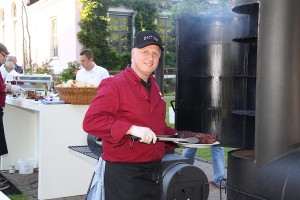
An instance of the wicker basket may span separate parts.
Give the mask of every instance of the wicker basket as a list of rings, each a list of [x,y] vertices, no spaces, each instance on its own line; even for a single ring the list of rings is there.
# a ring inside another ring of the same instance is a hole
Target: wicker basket
[[[96,87],[82,87],[84,88],[76,87],[60,87],[56,86],[55,89],[59,95],[59,98],[60,100],[70,104],[77,104],[86,105],[91,103],[91,102],[95,97],[97,93],[98,88]]]

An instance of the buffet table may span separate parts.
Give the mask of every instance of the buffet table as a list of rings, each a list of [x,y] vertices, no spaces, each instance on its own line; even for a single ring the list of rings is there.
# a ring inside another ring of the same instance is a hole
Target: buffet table
[[[9,153],[1,157],[1,170],[8,170],[11,164],[15,164],[16,169],[18,169],[18,159],[31,158],[35,159],[34,168],[38,168],[38,199],[49,199],[80,195],[86,194],[97,160],[88,157],[68,149],[68,146],[75,145],[87,145],[87,135],[82,128],[82,121],[88,107],[88,105],[54,104],[48,105],[33,100],[21,99],[16,99],[11,97],[7,97],[6,104],[4,111],[4,126]]]

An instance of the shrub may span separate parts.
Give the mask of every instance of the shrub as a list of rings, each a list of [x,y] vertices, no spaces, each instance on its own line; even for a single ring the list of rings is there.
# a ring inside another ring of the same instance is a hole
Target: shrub
[[[80,64],[76,61],[72,61],[74,62],[68,62],[68,67],[64,69],[63,70],[60,74],[60,80],[61,82],[65,82],[71,79],[72,80],[74,80],[76,77],[76,73],[78,69],[79,71],[79,68]]]

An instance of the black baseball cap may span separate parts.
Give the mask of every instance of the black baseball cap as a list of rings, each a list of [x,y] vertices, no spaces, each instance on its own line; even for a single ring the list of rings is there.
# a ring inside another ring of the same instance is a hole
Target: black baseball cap
[[[9,53],[6,46],[1,43],[0,44],[0,52],[4,52],[7,56]]]
[[[149,45],[155,45],[159,46],[162,51],[164,51],[164,49],[162,45],[162,41],[159,35],[155,32],[151,30],[147,30],[145,31],[140,31],[136,34],[134,47],[137,48],[142,48]]]

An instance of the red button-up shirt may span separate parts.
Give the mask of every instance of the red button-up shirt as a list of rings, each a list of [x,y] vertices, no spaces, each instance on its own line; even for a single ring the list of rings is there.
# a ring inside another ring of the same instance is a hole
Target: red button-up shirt
[[[83,128],[86,132],[102,139],[102,144],[104,151],[102,158],[107,161],[114,162],[149,162],[161,159],[165,155],[165,151],[168,146],[163,142],[159,142],[148,144],[142,143],[137,140],[133,141],[129,135],[125,135],[132,125],[148,127],[158,135],[172,135],[176,133],[176,130],[167,126],[165,122],[166,112],[166,104],[158,86],[155,82],[155,78],[150,76],[152,85],[149,92],[141,83],[141,79],[135,74],[133,70],[127,67],[124,71],[113,77],[105,79],[101,82],[97,95],[90,105],[83,122]]]
[[[1,72],[0,73],[0,107],[4,107],[5,106],[6,94],[5,90],[6,86],[4,83],[4,80],[3,80]]]

